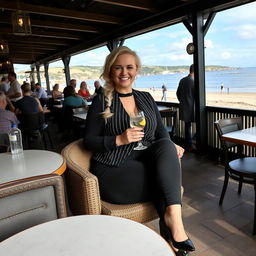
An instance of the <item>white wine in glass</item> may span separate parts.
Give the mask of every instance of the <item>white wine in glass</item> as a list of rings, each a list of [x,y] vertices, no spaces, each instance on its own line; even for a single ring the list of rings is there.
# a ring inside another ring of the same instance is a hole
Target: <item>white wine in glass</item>
[[[146,125],[146,119],[144,115],[143,111],[138,111],[138,112],[134,114],[136,115],[130,115],[130,126],[131,128],[135,127],[139,127],[144,128]],[[143,145],[141,139],[138,143],[138,145],[133,149],[136,150],[143,150],[147,148],[148,147]]]

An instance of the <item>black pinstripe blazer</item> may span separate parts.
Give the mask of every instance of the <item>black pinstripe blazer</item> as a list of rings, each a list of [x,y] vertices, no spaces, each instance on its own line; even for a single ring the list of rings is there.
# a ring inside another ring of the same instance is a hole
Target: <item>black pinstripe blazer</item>
[[[116,146],[115,142],[116,136],[122,134],[130,125],[129,121],[130,119],[128,114],[124,109],[117,93],[113,91],[113,100],[111,108],[111,112],[115,114],[105,122],[102,116],[102,97],[96,96],[93,101],[90,107],[87,115],[84,142],[86,148],[95,152],[93,158],[100,163],[112,166],[117,166],[125,160],[137,144],[136,142],[121,146]],[[161,118],[155,102],[150,93],[133,90],[133,92],[137,108],[144,112],[146,119],[146,126],[144,129],[145,135],[143,140],[149,143],[153,143],[156,139],[163,138],[169,138],[168,134],[163,126]]]

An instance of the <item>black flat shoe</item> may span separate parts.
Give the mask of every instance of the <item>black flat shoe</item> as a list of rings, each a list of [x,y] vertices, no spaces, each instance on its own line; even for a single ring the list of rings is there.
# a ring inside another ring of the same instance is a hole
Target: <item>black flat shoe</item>
[[[192,241],[189,239],[186,240],[181,242],[177,242],[174,240],[170,231],[163,220],[160,220],[159,222],[160,232],[161,236],[168,242],[171,242],[173,246],[174,247],[179,250],[184,251],[194,251],[195,249],[195,248]],[[182,254],[178,254],[180,255],[182,256]],[[187,255],[189,254],[185,254],[183,255]]]
[[[189,254],[189,252],[181,250],[179,250],[175,252],[175,255],[178,256],[188,256]]]

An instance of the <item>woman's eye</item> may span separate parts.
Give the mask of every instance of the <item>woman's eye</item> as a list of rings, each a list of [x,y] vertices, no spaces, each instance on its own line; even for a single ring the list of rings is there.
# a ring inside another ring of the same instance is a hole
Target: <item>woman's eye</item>
[[[130,69],[134,69],[134,67],[133,66],[129,66],[126,68]]]

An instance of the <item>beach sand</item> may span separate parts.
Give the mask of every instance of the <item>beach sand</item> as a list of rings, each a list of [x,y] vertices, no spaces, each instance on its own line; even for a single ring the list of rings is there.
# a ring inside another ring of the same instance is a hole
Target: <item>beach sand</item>
[[[206,105],[209,106],[215,106],[231,108],[247,109],[252,110],[256,110],[256,93],[237,93],[231,92],[233,93],[221,92],[208,92],[206,96]],[[148,88],[143,88],[145,89],[138,89],[138,90],[150,92],[156,101],[161,101],[162,94],[162,90],[160,89],[155,89],[154,91]],[[167,101],[178,103],[175,90],[168,90],[167,93]]]

